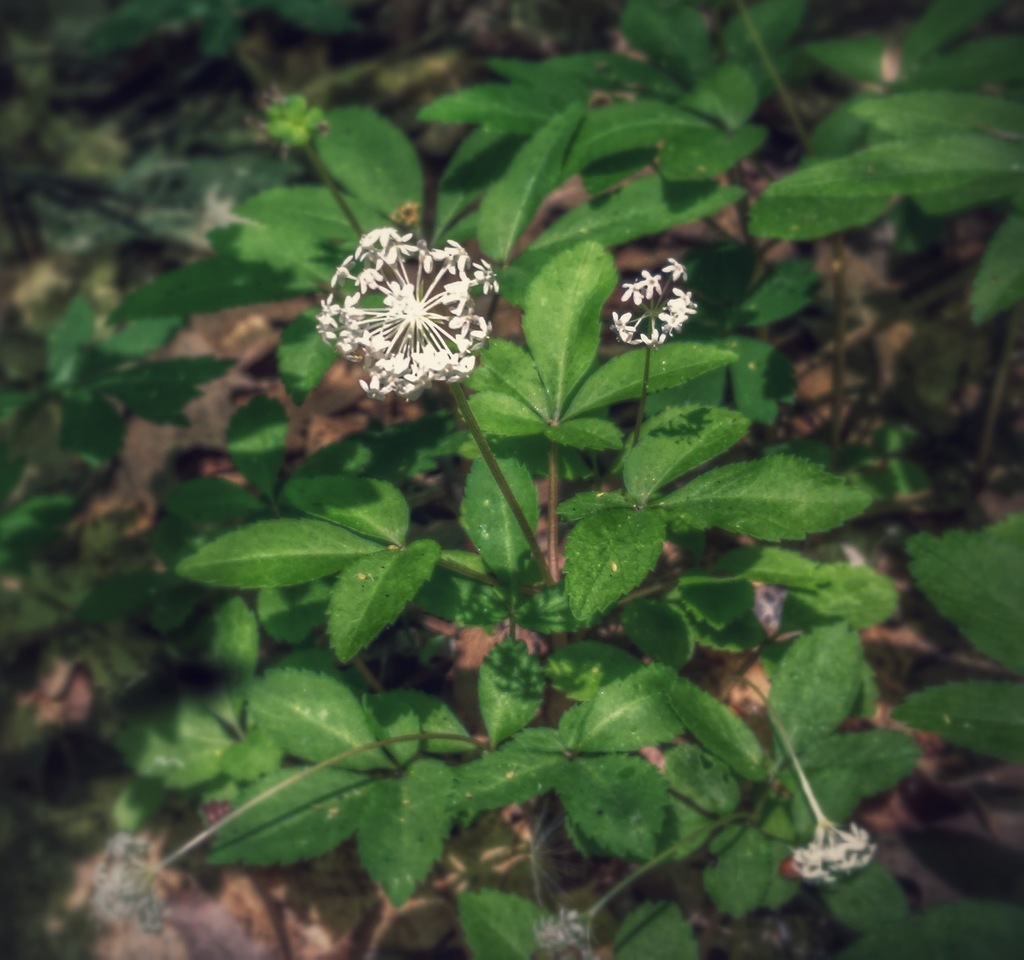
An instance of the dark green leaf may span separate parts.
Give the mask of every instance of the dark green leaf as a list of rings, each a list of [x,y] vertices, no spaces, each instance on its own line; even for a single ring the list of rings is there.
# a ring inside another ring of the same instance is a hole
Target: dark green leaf
[[[770,881],[776,869],[768,842],[758,830],[745,827],[730,827],[712,841],[711,849],[717,858],[716,864],[704,870],[703,878],[706,891],[717,908],[732,917],[741,917],[758,907],[767,895]]]
[[[383,481],[347,475],[312,474],[296,472],[285,485],[283,498],[305,513],[348,528],[366,536],[373,537],[394,545],[400,545],[404,542],[409,522],[409,507],[400,491],[390,484]]]
[[[123,401],[133,413],[154,422],[187,425],[188,421],[181,408],[200,395],[199,386],[218,377],[232,366],[232,361],[216,359],[212,357],[196,357],[156,361],[106,374],[84,385],[92,390],[112,395]]]
[[[521,138],[479,127],[463,139],[448,162],[439,184],[436,202],[434,236],[437,245],[442,245],[452,224],[466,208],[505,172],[511,159],[522,144]],[[538,124],[531,124],[527,132],[531,134]],[[479,85],[470,89],[479,90]]]
[[[282,404],[278,401],[265,396],[257,396],[233,415],[227,430],[227,447],[236,467],[254,486],[264,493],[272,495],[276,484],[277,476],[283,464],[285,455],[285,441],[288,429],[288,416]]]
[[[534,928],[543,916],[543,911],[536,903],[513,894],[486,888],[477,893],[467,892],[458,896],[459,922],[473,957],[477,960],[523,960],[532,954],[536,946]]]
[[[475,390],[502,393],[519,400],[540,415],[545,416],[548,409],[547,395],[532,357],[523,349],[504,339],[492,339],[482,353],[477,367],[469,381],[469,385]]]
[[[698,960],[699,952],[698,945],[691,926],[683,917],[678,905],[667,902],[648,902],[641,905],[627,916],[616,934],[615,943],[615,960]]]
[[[75,380],[81,361],[82,350],[93,339],[95,314],[87,299],[79,294],[70,301],[64,313],[48,334],[47,363],[47,380],[51,387],[65,387]]]
[[[1024,132],[1024,106],[1014,101],[983,94],[930,90],[923,90],[880,98],[861,98],[850,107],[851,113],[885,134],[895,137],[911,137],[929,134],[964,132],[985,132],[998,135],[1019,134]]]
[[[733,337],[723,344],[735,352],[739,358],[730,367],[730,375],[736,406],[747,416],[756,421],[769,424],[774,423],[778,415],[779,401],[791,400],[795,385],[795,378],[792,365],[785,355],[771,344],[763,341],[744,337]]]
[[[787,261],[777,266],[768,276],[743,302],[740,308],[742,318],[740,326],[762,326],[791,316],[801,311],[812,302],[811,293],[820,280],[813,264],[806,260],[799,259]]]
[[[119,413],[103,396],[93,393],[81,393],[71,392],[64,396],[61,407],[61,422],[60,445],[63,451],[81,454],[88,463],[99,464],[116,456],[120,450],[124,439],[125,428]]]
[[[530,135],[542,126],[561,105],[558,99],[537,89],[517,84],[479,83],[434,100],[419,112],[419,120],[484,126],[485,130],[506,133]]]
[[[480,708],[492,747],[516,733],[533,718],[540,706],[544,690],[543,670],[537,657],[531,656],[526,644],[515,638],[510,637],[491,648],[480,667],[478,690]]]
[[[668,0],[630,0],[622,16],[620,27],[633,46],[647,54],[653,64],[688,84],[711,68],[714,60],[706,22],[697,10]]]
[[[667,140],[659,156],[658,169],[662,176],[668,181],[705,179],[715,176],[756,151],[763,145],[767,135],[767,128],[748,124],[731,136],[713,128],[697,130]]]
[[[739,60],[720,64],[711,75],[707,76],[683,102],[688,108],[716,118],[730,130],[739,129],[754,113],[761,99],[753,74],[756,70],[756,61],[742,66]]]
[[[888,924],[901,921],[908,917],[909,913],[906,897],[899,883],[890,872],[876,862],[856,873],[822,888],[821,895],[830,912],[839,922],[858,933],[867,934]]]
[[[363,701],[378,725],[381,739],[405,735],[426,733],[451,734],[468,738],[467,731],[448,706],[441,700],[417,690],[394,690],[366,697]],[[391,744],[385,749],[404,765],[422,749],[436,753],[460,753],[476,750],[472,745],[449,739],[440,738]]]
[[[250,608],[241,597],[232,597],[219,605],[211,616],[211,634],[207,654],[208,661],[225,671],[232,679],[245,679],[255,671],[259,656],[259,633],[257,621]]]
[[[1024,266],[1019,255],[1024,246],[1024,215],[1011,214],[1004,221],[986,248],[971,290],[972,318],[974,323],[980,324],[989,320],[999,312],[1012,306],[1024,298]]]
[[[546,427],[546,419],[517,398],[506,393],[481,392],[473,395],[470,399],[471,408],[485,434],[498,437],[512,437],[536,435],[543,432]]]
[[[615,424],[603,419],[593,418],[576,418],[545,429],[545,435],[557,444],[575,449],[602,450],[619,449],[622,444],[621,432]]]
[[[665,753],[664,775],[670,786],[677,792],[690,800],[709,813],[724,815],[731,813],[739,803],[740,797],[739,784],[728,766],[697,745],[684,743],[673,747]]]
[[[721,629],[751,611],[754,605],[754,593],[749,583],[733,580],[727,580],[698,573],[683,575],[673,592],[673,599],[677,598],[691,615],[715,629]]]
[[[264,505],[244,487],[220,477],[204,477],[186,481],[174,488],[164,505],[169,513],[195,524],[215,524],[251,518],[265,509]]]
[[[941,50],[952,41],[964,35],[974,24],[983,19],[1002,5],[1002,0],[980,0],[966,5],[956,0],[936,0],[926,7],[922,16],[914,23],[904,39],[902,50],[904,64],[911,65]]]
[[[320,382],[324,375],[338,357],[336,353],[321,337],[317,329],[315,312],[306,311],[290,323],[282,332],[277,352],[278,373],[291,399],[297,404],[302,404],[307,396]]]
[[[269,635],[277,640],[292,644],[301,644],[316,627],[327,622],[327,605],[331,592],[331,586],[326,580],[313,582],[290,587],[271,587],[260,589],[257,600],[257,610],[261,623]]]
[[[554,687],[576,701],[592,700],[600,690],[610,682],[624,678],[641,669],[643,665],[639,660],[611,644],[584,640],[574,643],[555,652],[548,660],[545,669],[548,678]]]
[[[239,782],[251,782],[276,771],[280,766],[283,755],[281,748],[268,737],[265,732],[258,728],[250,728],[246,734],[245,740],[233,743],[225,752],[222,758],[221,768],[225,775]]]
[[[692,656],[695,647],[693,631],[684,613],[677,607],[663,601],[648,599],[639,599],[631,602],[623,609],[622,620],[624,629],[636,647],[646,654],[677,669],[681,668]]]
[[[806,44],[801,48],[821,66],[864,83],[877,84],[882,82],[883,57],[885,52],[883,37],[878,36],[859,36],[822,40]]]

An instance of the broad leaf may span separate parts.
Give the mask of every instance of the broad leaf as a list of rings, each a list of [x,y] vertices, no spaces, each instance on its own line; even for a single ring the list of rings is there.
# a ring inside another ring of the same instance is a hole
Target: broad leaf
[[[459,923],[473,957],[477,960],[523,960],[532,954],[536,946],[534,928],[544,915],[542,909],[532,901],[513,894],[485,888],[477,893],[462,893],[458,898]]]
[[[285,440],[288,429],[288,416],[282,404],[278,401],[265,396],[257,396],[233,415],[227,431],[227,447],[236,467],[251,483],[264,493],[272,495],[276,484],[277,476],[284,462],[285,452]]]
[[[420,733],[452,734],[468,738],[467,731],[448,706],[441,700],[417,690],[404,689],[384,692],[364,698],[364,702],[377,724],[381,739]],[[384,748],[404,766],[421,750],[437,753],[460,753],[476,750],[472,745],[449,739],[439,738],[430,740],[410,741],[392,744]]]
[[[631,0],[622,15],[620,27],[633,46],[647,54],[651,63],[688,84],[712,68],[714,57],[705,20],[697,10],[683,5],[663,0]]]
[[[505,394],[520,401],[541,416],[545,416],[548,409],[547,395],[538,373],[537,367],[529,353],[507,340],[494,338],[481,354],[478,365],[468,383],[474,390]]]
[[[316,627],[326,622],[327,603],[331,593],[331,585],[326,581],[316,581],[289,587],[272,587],[260,589],[257,600],[257,611],[261,624],[270,636],[279,641],[292,644],[301,644]]]
[[[690,526],[699,529],[715,527],[768,540],[799,539],[808,533],[831,529],[863,511],[871,500],[867,494],[849,486],[840,478],[826,473],[813,463],[791,456],[780,455],[720,467],[701,475],[680,490],[663,499],[659,503]]]
[[[893,95],[882,98],[862,98],[850,107],[850,112],[889,136],[906,137],[928,134],[974,131],[1009,134],[1024,132],[1024,106],[1014,101],[988,95],[948,91],[928,90]]]
[[[206,544],[178,564],[176,571],[181,576],[213,586],[249,588],[285,586],[307,582],[337,572],[353,558],[381,550],[380,546],[333,525],[319,521],[299,519],[281,519],[260,522],[226,533]]]
[[[188,419],[183,411],[183,407],[199,395],[199,386],[218,377],[231,366],[233,362],[207,357],[196,357],[155,361],[105,374],[82,385],[92,390],[112,395],[123,401],[133,413],[158,423],[187,425]]]
[[[866,934],[885,925],[907,919],[909,912],[906,896],[899,882],[889,871],[876,862],[854,874],[822,888],[821,895],[831,915],[845,926],[859,933]]]
[[[169,513],[195,524],[215,524],[251,518],[266,509],[263,503],[242,486],[220,477],[203,477],[186,481],[175,488],[165,502],[165,507]]]
[[[401,545],[405,539],[409,522],[409,507],[404,497],[398,489],[384,481],[342,474],[331,475],[300,473],[296,472],[287,482],[282,493],[283,498],[303,512],[348,528],[358,533],[395,545]]]
[[[95,393],[70,392],[63,397],[61,405],[60,448],[66,452],[79,454],[88,462],[97,465],[118,455],[124,440],[125,427],[119,412],[107,399]]]
[[[419,112],[419,120],[462,124],[481,125],[485,130],[519,134],[532,134],[549,119],[552,113],[561,105],[559,101],[539,89],[517,84],[479,83],[434,100]]]
[[[253,674],[259,660],[259,630],[255,616],[242,598],[235,596],[221,603],[211,617],[211,633],[207,651],[207,659],[234,679],[243,679]]]
[[[573,643],[555,652],[547,661],[544,670],[553,686],[575,700],[584,701],[593,699],[601,689],[613,681],[622,679],[642,669],[643,665],[638,659],[611,644],[585,640]]]
[[[338,357],[337,353],[321,338],[316,325],[316,314],[312,311],[306,311],[293,320],[282,332],[277,352],[278,373],[291,399],[297,404],[302,404],[310,392],[315,388]]]
[[[663,902],[645,902],[626,917],[616,934],[615,941],[615,960],[698,960],[699,955],[698,944],[690,924],[684,919],[678,904]]]
[[[980,324],[989,320],[1002,310],[1007,309],[1024,298],[1024,267],[1021,263],[1020,251],[1024,248],[1024,215],[1010,214],[987,245],[971,291],[972,317],[973,323]]]
[[[485,434],[498,437],[513,437],[537,435],[545,431],[546,420],[522,401],[506,393],[481,392],[473,395],[470,399],[471,408]]]
[[[662,176],[669,181],[706,179],[717,175],[760,148],[767,137],[767,128],[749,125],[741,128],[731,136],[713,128],[697,130],[669,139],[660,153],[658,169]]]
[[[473,201],[505,172],[511,159],[522,144],[520,137],[479,127],[463,139],[449,160],[439,183],[436,202],[434,231],[435,245],[442,246],[450,227]],[[531,133],[546,118],[546,114],[525,131]],[[469,89],[479,89],[479,85]]]
[[[492,747],[516,733],[533,718],[540,706],[544,690],[543,670],[537,657],[531,656],[526,644],[518,639],[510,637],[492,648],[480,666],[478,690],[480,708]]]
[[[418,540],[404,550],[390,549],[359,558],[344,568],[336,580],[328,609],[328,632],[333,650],[340,660],[347,662],[375,639],[382,630],[397,618],[430,576],[440,556],[440,546],[432,540]]]
[[[631,602],[624,608],[622,616],[623,627],[633,644],[646,655],[678,669],[688,662],[695,650],[694,632],[685,614],[676,606],[662,601],[650,599],[639,599]]]
[[[95,323],[95,313],[85,296],[78,295],[70,301],[62,316],[48,334],[47,355],[47,380],[50,386],[58,388],[67,386],[75,380],[81,362],[83,348],[93,340]]]
[[[704,810],[712,814],[725,815],[732,812],[740,801],[740,789],[737,780],[727,765],[697,745],[684,743],[673,747],[664,753],[664,775],[672,788]]]
[[[921,15],[913,24],[904,39],[902,49],[903,59],[906,64],[912,65],[937,52],[954,40],[964,35],[974,24],[983,19],[1002,5],[1002,0],[977,0],[969,5],[953,0],[936,0],[926,7]]]
[[[802,50],[813,58],[821,66],[865,83],[876,84],[883,82],[882,72],[885,46],[881,36],[861,36],[822,40],[803,45]]]
[[[545,429],[545,435],[559,445],[575,449],[592,450],[602,450],[619,449],[622,445],[622,437],[620,429],[613,423],[601,418],[576,418]]]
[[[704,887],[717,908],[730,916],[741,917],[761,905],[768,892],[769,884],[776,869],[768,842],[758,830],[739,826],[728,828],[712,841],[711,850],[717,859],[715,863],[703,872]]]

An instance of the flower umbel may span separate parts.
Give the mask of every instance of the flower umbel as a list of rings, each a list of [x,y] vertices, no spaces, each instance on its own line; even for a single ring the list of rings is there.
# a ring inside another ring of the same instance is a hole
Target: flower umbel
[[[163,929],[163,906],[152,887],[153,871],[147,862],[148,844],[146,840],[127,833],[118,833],[108,841],[104,858],[96,870],[92,882],[91,909],[99,920],[109,922],[134,918],[141,928],[147,932],[158,933]]]
[[[638,312],[613,313],[613,326],[620,340],[631,345],[658,347],[680,330],[687,319],[698,311],[691,294],[680,287],[669,286],[686,280],[685,266],[670,258],[660,272],[669,275],[663,278],[644,269],[640,279],[632,283],[623,284],[621,301],[643,308]]]
[[[818,823],[811,843],[792,852],[794,866],[804,880],[814,883],[829,884],[844,875],[863,869],[872,861],[876,846],[866,831],[854,822],[847,828],[841,828],[827,820]]]
[[[363,235],[354,254],[344,260],[331,281],[342,301],[337,304],[333,293],[324,300],[317,321],[322,338],[348,360],[361,360],[369,377],[362,387],[377,400],[392,392],[413,400],[432,380],[453,383],[466,379],[475,368],[476,356],[491,332],[486,318],[476,313],[473,292],[497,293],[498,284],[488,263],[473,261],[463,247],[451,240],[443,249],[433,249],[392,228],[381,228]]]
[[[547,951],[549,956],[558,960],[593,960],[594,956],[590,948],[590,937],[589,926],[578,911],[560,908],[557,916],[544,917],[534,925],[534,941],[540,950]]]

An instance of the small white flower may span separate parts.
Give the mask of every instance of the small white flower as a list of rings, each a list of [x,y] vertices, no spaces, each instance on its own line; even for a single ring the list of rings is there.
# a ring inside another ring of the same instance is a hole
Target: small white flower
[[[687,319],[698,311],[690,293],[674,286],[669,297],[665,298],[661,277],[644,270],[639,280],[623,284],[621,299],[623,303],[631,303],[644,309],[635,319],[632,313],[619,314],[613,311],[613,327],[620,340],[624,343],[649,347],[659,347],[680,330]],[[671,258],[661,272],[668,273],[672,283],[687,279],[685,267]]]
[[[802,878],[813,883],[829,884],[844,875],[861,870],[871,862],[876,848],[868,833],[859,825],[852,823],[846,828],[841,828],[826,820],[818,823],[811,844],[792,850],[793,863]]]
[[[487,319],[476,312],[474,292],[496,293],[499,287],[489,264],[473,261],[462,245],[450,240],[443,249],[431,249],[424,241],[412,242],[412,234],[401,234],[393,228],[380,228],[362,236],[354,254],[346,258],[335,273],[332,285],[346,288],[340,305],[332,292],[322,303],[317,326],[323,339],[349,360],[361,360],[369,378],[362,384],[367,393],[379,399],[392,392],[413,400],[431,381],[458,382],[467,378],[475,367],[475,355],[491,334]]]
[[[591,950],[589,925],[578,911],[560,908],[557,916],[547,916],[538,921],[534,927],[534,936],[537,947],[542,950],[567,952],[556,956],[571,956],[576,960],[593,960],[594,955]],[[575,952],[569,954],[569,949]]]
[[[159,933],[163,926],[163,906],[153,890],[152,871],[147,862],[148,842],[127,833],[118,833],[108,841],[103,861],[98,866],[93,877],[90,906],[97,919],[106,922],[134,919],[145,932]]]

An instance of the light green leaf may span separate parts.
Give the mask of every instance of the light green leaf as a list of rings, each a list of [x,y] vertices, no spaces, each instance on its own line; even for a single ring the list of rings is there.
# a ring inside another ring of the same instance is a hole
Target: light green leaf
[[[140,776],[158,779],[171,789],[187,789],[212,779],[220,772],[222,756],[233,742],[224,725],[201,704],[193,700],[182,700],[170,706],[159,707],[131,717],[126,725],[113,739],[128,764]]]
[[[434,862],[441,856],[450,825],[449,798],[453,782],[452,768],[437,760],[423,759],[416,762],[400,778],[375,781],[363,805],[358,832],[358,848],[361,861],[373,880],[380,884],[391,903],[397,907],[405,903],[425,878]]]
[[[545,686],[543,670],[537,657],[531,656],[525,643],[516,638],[510,637],[492,648],[481,664],[478,685],[479,705],[492,747],[516,733],[532,719],[541,705]]]
[[[562,801],[571,825],[593,849],[585,852],[617,856],[638,864],[655,856],[669,798],[665,781],[653,765],[638,757],[609,755],[593,757],[579,757],[563,765],[557,776],[556,789]]]
[[[677,669],[681,668],[691,657],[695,647],[694,632],[685,615],[678,607],[663,601],[648,599],[639,599],[631,602],[624,608],[622,616],[623,627],[635,646],[644,653]]]
[[[1005,537],[999,534],[1005,523],[975,532],[952,529],[939,538],[922,532],[907,540],[911,574],[939,612],[954,622],[977,649],[1019,673],[1024,671],[1024,593],[1020,588],[1020,572],[1024,567],[1024,537],[1018,532],[1015,536]]]
[[[218,605],[211,618],[212,632],[207,652],[207,659],[237,679],[242,679],[254,674],[259,658],[259,630],[255,616],[242,597],[232,597]]]
[[[701,475],[684,487],[661,500],[660,504],[693,528],[715,527],[768,540],[799,539],[808,533],[831,529],[863,511],[871,501],[869,495],[849,486],[840,478],[825,472],[811,462],[787,455],[779,455],[717,468]]]
[[[673,747],[664,754],[665,764],[663,772],[670,786],[677,792],[708,812],[723,816],[734,811],[740,799],[739,784],[728,766],[697,745],[684,743]]]
[[[865,83],[877,84],[882,82],[882,68],[885,49],[882,37],[874,35],[821,40],[803,45],[802,50],[823,67]]]
[[[478,83],[438,98],[419,111],[419,120],[482,126],[485,130],[527,135],[532,134],[549,119],[554,111],[561,105],[558,100],[538,88],[517,84],[489,83]]]
[[[722,408],[693,407],[689,408],[670,408],[645,423],[640,441],[627,454],[623,462],[623,477],[627,490],[636,501],[645,503],[654,492],[667,483],[729,449],[746,434],[750,422],[742,414]]]
[[[1002,310],[1009,308],[1024,298],[1024,268],[1020,254],[1024,246],[1024,215],[1011,214],[1004,221],[990,241],[982,257],[980,268],[971,289],[972,321],[976,324],[985,323]]]
[[[555,652],[546,662],[545,671],[552,685],[574,700],[584,701],[593,699],[602,688],[613,681],[622,679],[641,669],[643,665],[638,659],[611,644],[584,640],[574,643]]]
[[[546,420],[522,401],[506,393],[483,392],[474,394],[470,399],[470,405],[484,433],[492,436],[505,437],[530,436],[545,432]]]
[[[666,524],[656,511],[608,510],[589,515],[578,522],[567,539],[565,546],[565,575],[566,593],[573,615],[585,622],[611,605],[614,601],[639,585],[654,567],[661,553]]]
[[[829,624],[804,633],[790,643],[773,678],[769,701],[782,725],[797,749],[832,732],[851,712],[861,685],[863,654],[858,636],[843,624]]]
[[[292,644],[302,643],[313,629],[326,622],[326,609],[332,586],[326,581],[314,581],[309,583],[288,587],[271,587],[260,589],[257,600],[257,612],[261,623],[268,634],[276,640]]]
[[[409,507],[402,493],[392,485],[380,480],[341,474],[332,475],[322,474],[306,475],[297,472],[286,484],[282,493],[282,498],[305,513],[348,528],[361,534],[395,545],[401,545],[405,539],[409,522]]]
[[[277,771],[281,764],[283,752],[262,729],[250,727],[244,740],[233,743],[223,754],[221,766],[224,774],[234,780],[240,782],[250,782]]]
[[[549,398],[547,412],[555,421],[561,418],[570,395],[592,366],[600,337],[600,310],[616,285],[618,278],[611,256],[597,243],[585,242],[554,254],[535,275],[527,290],[522,322],[524,333]]]
[[[477,391],[502,393],[519,400],[540,415],[545,416],[548,409],[547,395],[533,359],[526,351],[507,340],[494,338],[480,356],[480,361],[467,384]]]
[[[47,339],[47,380],[50,386],[57,388],[64,387],[74,381],[79,368],[83,348],[93,340],[95,313],[86,297],[79,295],[72,298],[60,319],[49,332]]]
[[[690,924],[684,919],[678,904],[666,902],[646,902],[631,912],[625,919],[615,935],[615,960],[698,960],[699,953],[698,944]]]
[[[568,749],[577,752],[630,752],[645,746],[652,746],[669,741],[681,732],[682,725],[666,695],[674,680],[673,670],[663,666],[648,666],[602,687],[593,698],[572,708],[563,715],[558,733]]]
[[[644,357],[642,350],[630,350],[602,365],[583,382],[566,410],[565,417],[570,418],[641,396]],[[650,360],[649,392],[653,393],[684,384],[709,372],[720,369],[735,360],[736,354],[716,346],[698,343],[676,343],[667,345],[653,352]]]
[[[218,828],[215,843],[206,860],[214,864],[242,863],[255,866],[286,865],[320,856],[336,848],[355,831],[364,796],[371,782],[364,775],[327,767],[267,798],[236,819]],[[272,773],[244,789],[235,799],[236,808],[267,791],[295,774],[296,767]]]
[[[264,504],[242,486],[220,477],[199,477],[176,486],[164,504],[169,513],[195,524],[215,524],[251,518],[265,509]]]
[[[461,507],[461,523],[490,569],[508,582],[521,582],[533,576],[530,547],[488,468],[482,460],[477,460],[470,470]],[[517,461],[503,460],[498,463],[531,528],[535,528],[539,515],[537,492],[527,468]]]
[[[334,108],[327,113],[329,132],[317,140],[316,148],[327,168],[348,192],[387,216],[406,203],[423,204],[423,180],[419,159],[413,146],[404,133],[390,121],[372,109],[359,106]]]
[[[278,401],[265,396],[257,396],[233,415],[227,431],[227,447],[236,467],[256,488],[272,496],[275,487],[277,476],[284,462],[285,452],[285,441],[288,429],[288,416],[282,404]]]
[[[874,221],[884,214],[889,206],[889,197],[863,198],[850,198],[827,195],[823,192],[811,200],[803,196],[780,196],[768,191],[759,198],[752,210],[749,227],[751,233],[756,236],[798,241],[818,239],[849,228],[864,226]]]
[[[534,928],[544,915],[542,909],[534,902],[513,894],[491,889],[485,889],[475,893],[469,892],[460,894],[458,898],[459,922],[474,960],[527,960],[533,953],[536,947]]]
[[[255,523],[219,536],[179,563],[176,572],[181,576],[213,586],[251,588],[285,586],[307,582],[337,572],[354,557],[379,551],[379,546],[331,524],[305,519],[279,519]]]
[[[328,609],[328,632],[333,650],[340,660],[347,662],[374,640],[383,629],[397,618],[430,576],[440,556],[440,547],[434,540],[418,540],[402,550],[392,548],[359,558],[343,569],[335,583]]]
[[[711,850],[717,857],[716,863],[704,870],[703,877],[705,889],[716,907],[730,916],[741,917],[760,906],[768,892],[769,884],[777,866],[773,861],[771,851],[766,838],[756,829],[736,826],[727,828],[711,843]]]
[[[837,955],[837,960],[904,960],[909,957],[926,957],[930,960],[972,960],[983,957],[987,960],[1008,960],[1018,955],[1024,936],[1024,909],[1015,905],[981,901],[965,901],[931,908],[922,914],[876,928]]]
[[[658,169],[662,176],[669,181],[701,180],[715,176],[756,151],[762,146],[767,136],[767,129],[761,126],[749,125],[740,128],[731,136],[714,128],[697,130],[667,140],[659,155]]]
[[[901,921],[910,916],[906,896],[900,884],[891,873],[877,862],[873,862],[864,869],[821,888],[821,895],[830,913],[843,925],[859,933],[866,934],[892,923]]]
[[[912,727],[937,733],[949,742],[966,747],[981,754],[1013,762],[1024,762],[1024,687],[1017,683],[977,680],[959,683],[948,683],[911,694],[893,713],[893,718]]]
[[[983,94],[933,90],[921,90],[879,98],[862,98],[851,105],[850,112],[879,131],[894,137],[915,137],[924,134],[945,134],[961,132],[982,132],[994,134],[1019,134],[1024,132],[1024,105],[1010,100]]]
[[[478,232],[480,246],[487,255],[501,262],[508,260],[517,240],[532,219],[542,200],[562,179],[562,169],[565,152],[582,118],[585,107],[575,102],[549,119],[516,154],[505,173],[485,194],[480,209]]]
[[[765,779],[764,756],[758,740],[751,729],[726,706],[688,680],[678,679],[669,694],[673,708],[683,723],[708,750],[725,762],[743,778],[760,781]]]
[[[600,450],[619,449],[622,445],[622,437],[619,428],[608,420],[593,418],[577,418],[546,428],[545,435],[559,445],[577,449]]]
[[[337,353],[321,338],[316,326],[316,312],[307,310],[290,323],[282,332],[277,352],[278,373],[291,399],[297,404],[301,405],[310,392],[315,388],[338,357]]]

